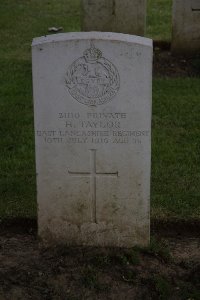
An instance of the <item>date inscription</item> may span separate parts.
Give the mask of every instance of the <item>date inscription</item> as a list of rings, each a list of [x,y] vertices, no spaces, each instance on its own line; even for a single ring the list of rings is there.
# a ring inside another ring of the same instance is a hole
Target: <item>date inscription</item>
[[[127,130],[127,120],[130,116],[126,113],[93,113],[89,112],[83,115],[79,112],[60,112],[56,117],[56,123],[59,125],[57,129],[40,129],[40,128],[36,130],[36,137],[42,139],[44,143],[53,144],[112,144],[133,144],[138,145],[142,144],[144,139],[150,136],[150,132],[147,130],[139,130],[135,129]]]

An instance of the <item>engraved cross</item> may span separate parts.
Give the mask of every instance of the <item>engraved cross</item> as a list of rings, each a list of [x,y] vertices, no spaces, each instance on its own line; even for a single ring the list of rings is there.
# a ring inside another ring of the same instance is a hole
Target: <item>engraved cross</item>
[[[91,213],[92,221],[95,223],[97,223],[96,209],[96,182],[98,177],[103,176],[114,177],[118,177],[118,172],[109,173],[97,172],[96,167],[96,154],[97,150],[95,149],[90,149],[90,172],[74,172],[68,171],[69,175],[76,177],[89,177],[90,179],[90,194],[92,205]]]

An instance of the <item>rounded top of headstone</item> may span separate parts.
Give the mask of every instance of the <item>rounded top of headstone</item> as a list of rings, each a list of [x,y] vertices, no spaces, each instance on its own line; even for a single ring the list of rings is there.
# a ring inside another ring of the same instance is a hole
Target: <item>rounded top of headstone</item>
[[[55,42],[62,42],[76,40],[93,40],[91,41],[99,40],[112,41],[112,42],[116,41],[120,41],[122,42],[138,44],[139,45],[148,47],[152,47],[152,39],[151,39],[144,37],[133,35],[120,33],[108,32],[97,32],[93,31],[95,32],[79,32],[63,33],[44,36],[36,38],[33,39],[32,46],[36,46],[42,44],[50,43]]]

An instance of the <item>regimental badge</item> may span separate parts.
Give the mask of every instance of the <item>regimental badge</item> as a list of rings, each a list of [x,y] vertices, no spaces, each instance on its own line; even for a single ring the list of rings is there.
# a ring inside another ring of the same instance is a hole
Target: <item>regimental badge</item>
[[[85,105],[91,106],[95,106],[104,104],[111,100],[117,93],[119,89],[120,85],[120,79],[118,71],[114,65],[108,60],[102,57],[102,53],[99,49],[95,48],[94,44],[92,41],[90,48],[84,51],[83,56],[78,59],[72,63],[68,70],[66,74],[66,84],[71,95],[75,99],[79,102]]]

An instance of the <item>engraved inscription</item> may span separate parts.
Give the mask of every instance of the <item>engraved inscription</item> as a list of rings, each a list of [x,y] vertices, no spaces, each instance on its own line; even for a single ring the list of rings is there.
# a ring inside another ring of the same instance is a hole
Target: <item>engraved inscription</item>
[[[96,178],[100,177],[101,176],[118,177],[118,172],[106,173],[107,172],[101,173],[102,172],[97,172],[96,167],[96,154],[97,150],[95,149],[90,149],[90,171],[88,172],[76,172],[68,171],[69,175],[77,177],[90,177],[90,195],[92,204],[91,207],[91,221],[95,223],[97,223],[96,204]]]
[[[79,102],[85,105],[91,106],[95,106],[104,104],[111,100],[117,93],[119,89],[120,85],[120,79],[118,71],[112,63],[102,56],[102,52],[94,46],[93,42],[91,42],[91,47],[84,52],[83,57],[81,57],[72,63],[72,64],[68,69],[66,75],[66,84],[71,95],[75,99]]]
[[[42,130],[38,128],[36,131],[36,136],[42,139],[45,143],[52,144],[89,144],[93,145],[106,144],[131,144],[137,146],[141,145],[145,139],[150,137],[150,131],[143,129],[138,130],[133,128],[126,128],[127,120],[131,116],[127,113],[123,112],[107,112],[97,113],[89,112],[81,113],[76,111],[74,112],[58,112],[57,117],[60,122],[58,127],[49,129],[47,128]]]

